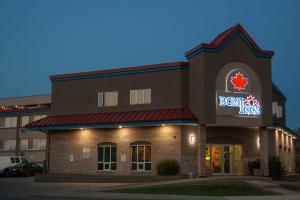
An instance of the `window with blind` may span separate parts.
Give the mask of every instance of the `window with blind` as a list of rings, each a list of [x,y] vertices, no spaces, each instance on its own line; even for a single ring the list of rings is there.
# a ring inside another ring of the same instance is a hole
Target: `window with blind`
[[[118,93],[117,91],[114,91],[110,92],[99,92],[98,95],[98,107],[103,107],[103,106],[107,107],[112,106],[117,106],[118,104]]]
[[[144,89],[130,90],[130,103],[131,105],[144,104],[150,104],[151,102],[151,88],[147,88],[149,89]]]
[[[4,117],[0,118],[0,128],[13,128],[17,127],[17,117]]]

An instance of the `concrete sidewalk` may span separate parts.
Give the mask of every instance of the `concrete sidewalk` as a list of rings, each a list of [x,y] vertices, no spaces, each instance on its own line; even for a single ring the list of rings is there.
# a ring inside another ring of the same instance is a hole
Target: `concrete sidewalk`
[[[273,182],[269,182],[258,180],[247,180],[243,182],[245,182],[254,185],[263,189],[278,193],[282,194],[282,195],[300,195],[299,192],[288,190],[283,188],[278,184]],[[299,196],[299,200],[300,198],[300,196]]]
[[[117,200],[248,200],[252,199],[259,200],[300,200],[300,195],[278,196],[201,196],[179,195],[166,195],[144,194],[134,194],[116,193],[94,192],[88,194],[79,192],[79,193],[50,194],[46,195],[41,195],[37,194],[33,195],[29,195],[30,199],[94,199]]]

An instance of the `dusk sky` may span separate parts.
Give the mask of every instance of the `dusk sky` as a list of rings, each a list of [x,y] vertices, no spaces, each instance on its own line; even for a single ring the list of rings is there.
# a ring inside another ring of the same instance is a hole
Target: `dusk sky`
[[[178,61],[186,61],[184,53],[198,44],[204,42],[209,42],[221,32],[238,23],[242,25],[262,49],[274,50],[275,54],[272,60],[273,82],[280,87],[287,97],[287,120],[288,126],[294,129],[300,127],[299,111],[300,87],[299,81],[300,67],[300,1],[296,0],[276,1],[272,0],[264,1],[259,0],[243,1],[183,0],[179,1],[171,0],[154,0],[148,1],[136,0],[117,1],[75,0],[34,0],[19,1],[11,0],[0,0],[0,64],[1,70],[0,97],[24,96],[51,93],[51,85],[49,75],[142,65]]]

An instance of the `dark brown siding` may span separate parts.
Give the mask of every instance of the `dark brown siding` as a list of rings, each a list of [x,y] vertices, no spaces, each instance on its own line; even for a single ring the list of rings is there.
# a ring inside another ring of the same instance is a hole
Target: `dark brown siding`
[[[280,125],[284,127],[286,126],[286,107],[285,109],[286,98],[277,87],[278,86],[273,86],[272,89],[272,101],[274,102],[278,102],[278,106],[282,106],[282,117],[280,118],[276,117],[278,116],[273,115],[273,121],[276,125]]]
[[[188,92],[187,87],[188,74],[186,69],[174,70],[155,72],[142,73],[129,75],[116,76],[86,79],[72,80],[57,82],[53,82],[52,87],[52,115],[72,114],[93,113],[101,112],[122,111],[150,109],[168,108],[187,107]],[[147,88],[151,88],[151,104],[137,105],[130,105],[130,98],[129,91],[132,89],[145,89]],[[97,102],[97,92],[107,92],[109,91],[118,91],[118,106],[110,107],[98,107]]]
[[[262,116],[258,123],[251,122],[251,120],[243,118],[234,118],[226,121],[226,125],[233,126],[268,126],[272,125],[272,112],[271,108],[272,96],[271,63],[270,59],[258,58],[249,48],[239,36],[226,46],[221,53],[213,53],[203,52],[189,60],[190,64],[189,77],[190,75],[189,86],[189,105],[191,110],[199,119],[200,124],[216,124],[216,78],[219,72],[222,68],[225,65],[232,62],[239,62],[244,63],[252,68],[252,69],[257,75],[261,85]],[[221,124],[225,126],[225,123]]]

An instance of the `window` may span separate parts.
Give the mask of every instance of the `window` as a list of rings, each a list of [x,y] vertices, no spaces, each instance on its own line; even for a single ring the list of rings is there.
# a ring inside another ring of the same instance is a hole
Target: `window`
[[[22,116],[21,121],[21,126],[23,127],[29,123],[29,118],[30,120],[29,116]]]
[[[3,150],[4,148],[4,140],[0,140],[0,150]]]
[[[46,148],[46,139],[22,139],[21,142],[21,150],[45,150]]]
[[[98,146],[98,170],[105,171],[117,170],[116,169],[116,145],[112,143],[103,143],[99,145]]]
[[[28,144],[28,149],[33,149],[33,139],[29,139],[27,140]]]
[[[282,118],[282,106],[277,106],[277,116],[278,118]]]
[[[113,106],[117,106],[118,104],[118,92],[116,91],[112,91],[114,92],[99,92],[98,95],[98,107],[101,107],[106,106],[104,107]]]
[[[272,114],[277,117],[280,118],[282,118],[283,115],[282,110],[282,106],[280,106],[279,107],[278,102],[272,102]]]
[[[130,90],[130,103],[131,105],[142,104],[150,104],[151,102],[151,90],[150,88],[148,89],[142,89],[134,90]]]
[[[26,139],[22,139],[21,142],[21,150],[27,150],[28,148],[28,140]]]
[[[131,146],[131,160],[132,158],[131,170],[138,171],[150,171],[151,169],[151,147],[150,143],[144,142],[140,142],[142,143],[133,143]]]
[[[1,117],[0,120],[0,127],[5,127],[5,118]]]
[[[277,115],[277,110],[278,102],[272,102],[272,113],[273,115]]]
[[[4,140],[3,145],[3,150],[15,150],[16,146],[16,140]]]
[[[3,117],[5,118],[0,118],[0,128],[10,128],[17,127],[17,117]]]
[[[41,119],[47,117],[47,115],[34,115],[32,121],[36,121]]]

